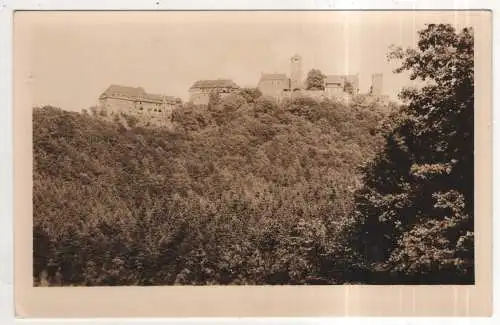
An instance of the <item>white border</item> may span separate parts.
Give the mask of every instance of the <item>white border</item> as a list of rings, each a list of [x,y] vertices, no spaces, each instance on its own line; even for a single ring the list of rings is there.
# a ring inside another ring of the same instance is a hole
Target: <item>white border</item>
[[[175,9],[179,10],[200,9],[214,10],[219,9],[280,9],[284,10],[297,9],[340,9],[345,10],[356,9],[493,9],[493,58],[497,57],[500,41],[498,24],[494,23],[500,17],[496,9],[500,9],[499,1],[491,0],[454,0],[376,0],[352,1],[290,0],[285,1],[259,0],[131,0],[84,0],[80,1],[56,0],[37,1],[33,0],[0,0],[0,324],[11,324],[22,321],[14,319],[13,293],[13,192],[12,95],[12,14],[14,10],[99,10],[130,10],[134,9],[153,10]],[[472,322],[479,324],[497,323],[499,305],[497,297],[498,283],[494,280],[494,315],[491,319],[483,318],[468,319],[464,318],[309,318],[296,319],[292,318],[268,319],[262,318],[244,319],[240,318],[184,319],[158,319],[58,320],[21,320],[27,324],[43,323],[78,324],[99,323],[120,324],[124,323],[137,324],[149,323],[218,324],[326,324],[332,321],[359,324],[440,324],[444,323],[465,324]],[[499,69],[493,60],[493,108],[498,103],[497,84]],[[493,263],[495,271],[498,267],[497,251],[498,247],[496,237],[500,233],[498,224],[494,219],[493,239],[494,243],[493,252],[495,257]],[[493,143],[500,139],[500,131],[495,127],[496,109],[493,110]],[[494,147],[493,156],[494,176],[496,163],[499,159],[498,152]],[[497,189],[500,178],[494,177],[493,190]],[[497,202],[500,197],[493,192],[493,202]],[[494,203],[494,216],[499,212]]]

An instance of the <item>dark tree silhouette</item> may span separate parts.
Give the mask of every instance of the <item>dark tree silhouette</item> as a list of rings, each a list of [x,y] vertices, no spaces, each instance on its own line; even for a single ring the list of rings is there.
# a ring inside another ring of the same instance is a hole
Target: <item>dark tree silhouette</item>
[[[404,89],[399,96],[405,103],[404,108],[393,117],[392,128],[388,133],[385,147],[364,170],[364,187],[357,194],[357,206],[360,224],[354,242],[363,261],[367,262],[369,269],[388,271],[391,276],[388,281],[420,283],[474,283],[474,178],[473,136],[474,110],[474,50],[473,31],[469,28],[456,32],[451,25],[431,24],[419,32],[417,49],[393,49],[388,58],[400,61],[401,65],[395,72],[408,71],[412,80],[419,79],[424,83],[418,88]]]

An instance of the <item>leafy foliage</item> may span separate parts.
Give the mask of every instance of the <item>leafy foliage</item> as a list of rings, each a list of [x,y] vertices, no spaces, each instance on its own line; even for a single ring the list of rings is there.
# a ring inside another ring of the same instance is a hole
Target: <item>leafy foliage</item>
[[[326,76],[318,69],[314,69],[314,68],[309,71],[307,76],[306,79],[306,89],[309,90],[324,90],[325,88],[325,84]]]
[[[420,79],[423,83],[421,87],[402,91],[400,97],[405,103],[403,109],[392,118],[392,128],[386,138],[385,146],[372,163],[364,168],[364,186],[357,194],[356,204],[359,212],[359,226],[353,237],[353,242],[367,268],[389,272],[384,275],[387,281],[422,283],[474,283],[474,248],[473,243],[474,217],[474,143],[473,134],[474,108],[473,33],[469,28],[456,32],[452,26],[431,24],[419,33],[418,49],[394,49],[389,58],[403,61],[397,72],[408,71],[411,79]]]
[[[239,94],[244,97],[244,98],[247,102],[252,104],[256,102],[256,100],[262,96],[262,92],[257,88],[243,88],[239,90]]]

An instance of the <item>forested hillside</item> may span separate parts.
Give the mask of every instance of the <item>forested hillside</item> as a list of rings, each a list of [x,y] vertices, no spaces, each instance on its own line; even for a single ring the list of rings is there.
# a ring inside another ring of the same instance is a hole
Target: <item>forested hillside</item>
[[[279,106],[252,90],[244,90],[222,100],[214,99],[208,107],[185,106],[173,114],[175,130],[129,127],[88,114],[72,113],[51,107],[36,108],[33,113],[34,137],[34,281],[47,280],[52,284],[97,285],[200,284],[274,284],[339,283],[356,280],[349,264],[350,254],[343,235],[353,216],[353,193],[360,185],[359,166],[372,158],[383,139],[380,128],[387,108],[376,104],[364,105],[359,101],[347,105],[328,101],[318,102],[309,98],[296,98]]]

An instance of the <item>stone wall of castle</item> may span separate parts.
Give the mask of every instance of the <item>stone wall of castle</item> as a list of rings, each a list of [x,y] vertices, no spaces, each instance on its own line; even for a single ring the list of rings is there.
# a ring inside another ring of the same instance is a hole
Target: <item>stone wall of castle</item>
[[[325,92],[326,92],[328,97],[342,97],[346,94],[345,93],[342,87],[338,86],[333,86],[331,87],[327,87],[325,88]]]
[[[157,103],[149,101],[135,101],[130,99],[120,98],[107,98],[99,100],[99,107],[101,111],[105,111],[109,116],[119,116],[122,114],[135,117],[143,124],[165,125],[170,123],[173,110],[174,110],[177,104],[169,103]]]
[[[99,106],[100,108],[105,110],[109,113],[113,114],[126,113],[130,113],[135,111],[135,105],[134,101],[122,98],[105,98],[99,100]]]
[[[221,99],[229,95],[232,91],[228,89],[208,88],[197,88],[195,89],[190,89],[190,100],[193,104],[198,105],[208,105],[211,93],[217,93]]]
[[[270,79],[268,80],[263,80],[259,81],[257,88],[261,91],[263,95],[267,96],[274,97],[280,96],[284,89],[290,89],[290,80],[288,79],[276,79],[274,80]]]
[[[209,101],[209,96],[210,98],[209,92],[204,91],[200,89],[201,90],[190,90],[190,100],[193,104],[198,105],[207,105]]]
[[[326,90],[298,90],[291,92],[288,91],[282,92],[278,95],[274,97],[277,102],[281,102],[284,100],[296,98],[301,97],[309,97],[318,100],[324,100],[326,99],[338,101],[345,101],[343,102],[349,101],[353,96],[344,92],[339,93],[337,92],[331,93]]]

